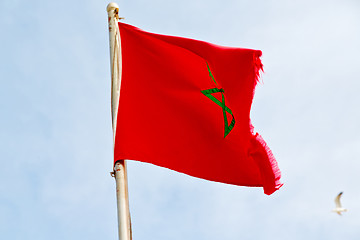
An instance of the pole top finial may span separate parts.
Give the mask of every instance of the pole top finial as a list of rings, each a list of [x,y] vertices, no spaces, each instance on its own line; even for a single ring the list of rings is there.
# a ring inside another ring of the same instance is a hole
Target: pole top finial
[[[111,11],[117,10],[118,13],[119,8],[118,4],[117,4],[113,2],[112,2],[108,4],[107,7],[107,12],[109,13]]]

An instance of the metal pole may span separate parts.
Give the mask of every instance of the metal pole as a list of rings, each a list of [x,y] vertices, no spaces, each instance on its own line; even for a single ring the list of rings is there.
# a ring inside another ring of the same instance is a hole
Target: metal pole
[[[117,121],[118,105],[120,93],[120,87],[122,66],[120,33],[118,23],[119,15],[118,17],[119,6],[115,3],[109,3],[107,7],[109,28],[110,55],[111,73],[111,104],[112,116],[113,138],[115,144],[116,125]],[[114,167],[114,174],[116,182],[117,209],[118,221],[118,228],[119,240],[132,240],[130,215],[129,210],[127,179],[126,166],[125,159],[120,161],[117,161]]]

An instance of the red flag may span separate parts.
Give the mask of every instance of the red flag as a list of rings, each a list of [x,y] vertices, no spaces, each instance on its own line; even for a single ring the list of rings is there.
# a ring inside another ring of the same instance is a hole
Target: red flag
[[[254,133],[250,120],[250,112],[254,91],[262,65],[260,59],[261,51],[248,49],[224,47],[196,40],[150,33],[126,24],[119,23],[122,49],[122,75],[115,141],[114,160],[128,159],[151,163],[196,177],[219,182],[244,186],[263,187],[266,194],[271,194],[281,187],[280,172],[274,157],[258,133]]]

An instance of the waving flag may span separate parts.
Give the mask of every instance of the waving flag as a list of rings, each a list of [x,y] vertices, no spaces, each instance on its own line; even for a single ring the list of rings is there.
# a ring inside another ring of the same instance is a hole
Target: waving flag
[[[254,132],[250,119],[250,110],[255,88],[262,65],[260,59],[261,51],[248,49],[224,47],[196,40],[150,33],[123,23],[119,23],[122,52],[122,72],[119,104],[115,137],[114,160],[128,159],[151,163],[193,176],[209,180],[243,186],[263,187],[266,194],[271,194],[281,187],[279,170],[276,160],[260,135]]]

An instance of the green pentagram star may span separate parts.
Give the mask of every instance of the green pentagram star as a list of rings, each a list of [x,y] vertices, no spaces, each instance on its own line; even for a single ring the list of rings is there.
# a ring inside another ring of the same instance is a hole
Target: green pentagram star
[[[217,88],[206,89],[208,90],[202,90],[201,92],[207,97],[218,105],[223,109],[224,125],[224,138],[229,134],[234,127],[235,123],[235,119],[233,114],[231,110],[225,104],[225,100],[224,89],[215,87]],[[211,72],[209,65],[207,63],[208,72],[209,70],[209,75],[216,85],[217,85],[217,83],[214,78],[212,73]],[[212,95],[212,94],[220,92],[222,96],[221,102]],[[226,114],[227,113],[231,114],[232,118],[232,119],[229,125]]]

